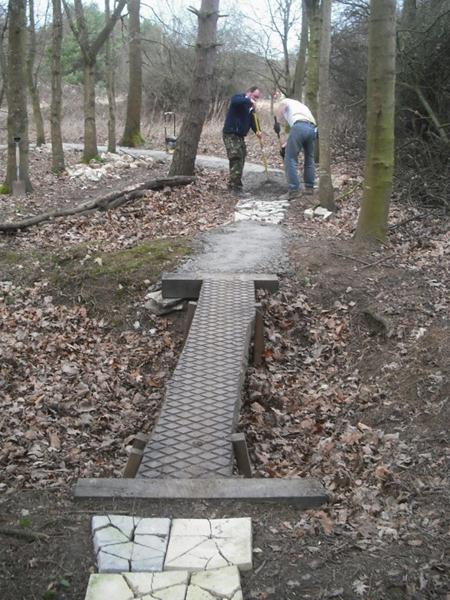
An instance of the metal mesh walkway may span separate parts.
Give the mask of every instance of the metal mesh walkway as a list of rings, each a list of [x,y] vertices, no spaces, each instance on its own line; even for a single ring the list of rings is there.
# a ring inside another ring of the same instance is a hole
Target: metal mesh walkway
[[[230,476],[232,472],[232,448],[230,436],[234,429],[239,412],[242,383],[245,374],[252,326],[255,313],[254,283],[250,281],[235,281],[215,279],[203,282],[197,307],[185,346],[173,375],[167,386],[165,402],[151,439],[145,450],[137,476],[144,478],[204,478],[214,476]]]

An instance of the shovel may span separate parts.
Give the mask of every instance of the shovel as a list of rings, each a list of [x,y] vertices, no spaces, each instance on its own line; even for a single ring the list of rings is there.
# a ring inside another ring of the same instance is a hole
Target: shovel
[[[285,148],[282,144],[280,134],[279,127],[280,127],[276,116],[274,116],[274,129],[276,132],[278,138],[279,144],[280,155],[284,161],[285,152]]]
[[[269,177],[268,170],[267,161],[264,149],[262,138],[261,136],[258,136],[259,141],[261,149],[262,158],[266,175],[266,180],[269,181]],[[255,111],[253,113],[255,124],[256,133],[257,133],[261,134],[261,130],[258,116]]]
[[[14,137],[16,157],[16,180],[12,182],[12,194],[17,197],[24,196],[26,192],[25,184],[20,178],[20,149],[19,145],[21,138],[18,136]]]

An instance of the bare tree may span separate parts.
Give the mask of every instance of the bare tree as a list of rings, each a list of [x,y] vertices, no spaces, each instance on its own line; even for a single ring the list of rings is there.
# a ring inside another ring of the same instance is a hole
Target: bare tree
[[[98,156],[97,143],[95,105],[95,71],[97,56],[111,32],[121,13],[127,1],[128,0],[119,0],[109,20],[94,40],[90,40],[86,21],[81,0],[74,0],[74,16],[67,0],[62,0],[69,23],[73,33],[80,47],[83,65],[84,77],[84,145],[83,160],[87,162]]]
[[[299,50],[296,62],[295,71],[292,86],[291,96],[297,100],[302,101],[306,64],[306,56],[308,45],[308,32],[309,28],[308,23],[308,15],[306,7],[306,1],[302,0],[302,21]]]
[[[395,83],[396,33],[396,0],[370,0],[367,100],[367,137],[364,188],[363,198],[356,231],[356,239],[381,242],[386,238],[394,162],[394,129]]]
[[[52,155],[52,169],[55,173],[59,173],[65,170],[65,166],[61,128],[62,98],[62,82],[61,59],[61,54],[63,30],[61,0],[52,0],[52,9],[53,13],[52,26],[51,70],[51,95],[50,118],[51,133]]]
[[[12,184],[16,179],[17,167],[19,167],[20,180],[24,183],[25,191],[32,191],[32,186],[29,177],[29,148],[28,133],[26,69],[26,0],[9,0],[8,11],[8,81],[7,92],[8,110],[7,123],[8,145],[7,165],[5,185],[8,191],[12,191]],[[20,157],[18,166],[16,162],[16,143],[18,143]]]
[[[319,143],[319,199],[321,206],[331,210],[335,210],[334,197],[334,193],[331,175],[331,129],[332,125],[331,118],[330,95],[329,69],[331,42],[331,0],[321,0],[321,21],[322,25],[321,36],[319,72],[319,117],[318,121],[320,130]]]
[[[307,69],[305,88],[305,101],[308,106],[315,116],[317,116],[318,102],[318,81],[319,59],[321,24],[320,7],[320,0],[303,0],[306,4],[308,14],[309,34]]]
[[[251,36],[256,52],[264,55],[267,66],[271,73],[272,85],[281,90],[284,94],[289,95],[293,86],[291,68],[290,41],[298,26],[300,18],[299,4],[297,0],[265,0],[266,10],[269,17],[268,23],[256,16],[249,19],[257,25],[256,32]],[[281,53],[277,48],[278,44],[274,44],[274,35],[281,47]]]
[[[40,104],[39,90],[37,82],[37,72],[35,68],[36,56],[36,34],[34,8],[34,0],[28,0],[28,43],[27,66],[27,81],[32,105],[33,115],[36,131],[36,145],[39,146],[45,143],[45,136],[43,119]]]
[[[144,141],[140,131],[141,123],[142,89],[142,66],[141,43],[140,20],[140,0],[128,0],[129,24],[129,49],[128,53],[129,61],[129,72],[126,120],[124,133],[120,143],[125,146],[134,147],[138,147],[142,145]]]
[[[112,39],[114,32],[113,30],[105,43],[106,86],[108,101],[108,139],[107,146],[108,152],[115,153],[116,151],[116,111],[115,88],[115,56],[114,56]],[[105,18],[106,24],[109,20],[111,15],[110,8],[110,4],[109,0],[105,0]]]
[[[7,62],[5,57],[4,48],[4,41],[7,30],[7,25],[8,21],[7,16],[7,7],[0,6],[1,27],[0,30],[0,74],[1,78],[0,95],[0,108],[3,103],[3,99],[5,94],[6,89],[7,77]]]
[[[188,9],[198,16],[198,32],[196,46],[196,58],[191,88],[189,95],[188,109],[183,122],[170,169],[169,176],[194,174],[195,159],[202,130],[210,102],[211,82],[215,62],[217,43],[216,44],[217,24],[219,16],[219,0],[201,0],[201,6],[200,11],[192,8]]]

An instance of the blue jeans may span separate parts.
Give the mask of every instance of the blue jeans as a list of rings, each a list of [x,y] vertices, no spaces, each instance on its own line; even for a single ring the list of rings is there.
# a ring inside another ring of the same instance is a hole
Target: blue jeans
[[[304,152],[304,179],[305,187],[310,188],[314,188],[315,174],[314,149],[316,134],[316,127],[312,123],[302,122],[297,122],[291,128],[286,147],[284,163],[286,177],[289,191],[295,191],[300,189],[300,181],[298,175],[298,157],[302,147]]]

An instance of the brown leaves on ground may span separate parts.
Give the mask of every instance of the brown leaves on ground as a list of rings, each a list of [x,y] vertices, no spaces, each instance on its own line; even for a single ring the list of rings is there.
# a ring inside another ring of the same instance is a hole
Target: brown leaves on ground
[[[65,486],[79,477],[121,476],[134,435],[141,431],[151,431],[163,398],[165,382],[173,370],[181,347],[180,336],[169,320],[149,315],[144,308],[146,292],[155,281],[136,281],[135,290],[125,290],[117,281],[103,297],[97,293],[95,310],[82,304],[75,286],[70,287],[71,271],[65,270],[68,262],[102,267],[103,257],[159,239],[191,240],[196,233],[219,225],[230,219],[235,201],[226,192],[222,174],[199,172],[195,184],[148,193],[146,197],[114,210],[58,219],[16,234],[0,236],[0,392],[2,416],[0,422],[0,491],[22,488],[49,488]],[[32,177],[36,192],[24,198],[4,198],[0,213],[6,221],[84,200],[89,195],[102,194],[111,185],[123,187],[161,174],[161,165],[140,168],[115,170],[113,184],[109,178],[98,182],[71,180],[66,176],[59,178],[50,173],[48,152],[32,154]],[[116,323],[115,301],[125,292],[127,317]],[[51,277],[58,274],[61,284],[57,290]],[[68,153],[69,158],[79,158],[78,153]]]
[[[262,296],[266,330],[266,346],[262,368],[250,369],[240,428],[246,432],[257,477],[314,477],[323,482],[330,495],[330,505],[322,510],[305,511],[292,526],[292,536],[321,539],[321,543],[374,552],[395,542],[417,550],[445,536],[445,498],[448,493],[448,448],[443,447],[448,419],[448,315],[450,311],[448,290],[450,242],[447,225],[439,211],[431,209],[423,219],[415,219],[393,231],[385,248],[357,248],[349,241],[357,216],[358,198],[346,198],[337,215],[328,221],[304,219],[304,206],[292,207],[287,221],[291,236],[291,266],[296,275],[282,280],[278,296]],[[374,332],[363,317],[368,302],[391,323],[391,330]],[[427,564],[427,584],[442,590],[444,580],[434,571],[435,555]],[[412,208],[393,204],[392,222],[403,222]],[[362,583],[355,592],[362,594]]]

